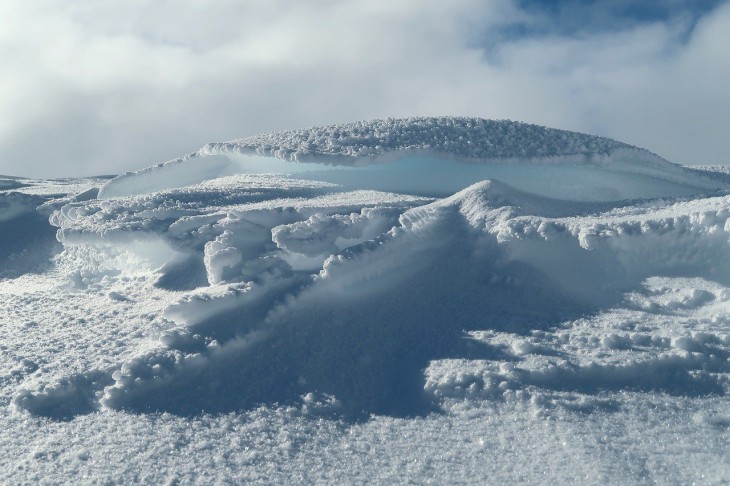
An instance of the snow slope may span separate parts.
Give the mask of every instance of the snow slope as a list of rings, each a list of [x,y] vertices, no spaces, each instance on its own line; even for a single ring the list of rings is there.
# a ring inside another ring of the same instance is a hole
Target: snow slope
[[[726,173],[678,167],[644,150],[607,139],[512,122],[461,118],[421,118],[377,121],[272,134],[207,146],[194,155],[106,181],[10,181],[0,192],[0,225],[27,237],[0,239],[4,275],[0,283],[2,346],[1,442],[0,481],[68,481],[73,474],[93,481],[426,482],[721,482],[729,478],[730,366],[730,193]]]

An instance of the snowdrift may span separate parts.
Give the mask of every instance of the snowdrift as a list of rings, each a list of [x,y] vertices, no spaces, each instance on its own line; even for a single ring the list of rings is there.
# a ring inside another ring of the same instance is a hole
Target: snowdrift
[[[725,393],[730,365],[730,334],[720,331],[669,338],[649,329],[604,334],[583,356],[570,346],[570,339],[551,341],[547,337],[565,321],[585,319],[624,300],[626,292],[640,292],[647,279],[657,277],[700,278],[730,286],[730,198],[725,175],[676,166],[647,151],[607,139],[512,122],[461,118],[427,118],[378,121],[272,134],[207,146],[194,155],[105,182],[96,198],[82,197],[59,205],[49,217],[63,248],[55,263],[79,289],[117,278],[152,278],[158,288],[177,293],[177,301],[163,311],[166,327],[155,346],[116,367],[90,370],[38,389],[19,388],[14,400],[15,407],[59,419],[100,409],[188,414],[229,412],[272,403],[302,403],[310,410],[356,417],[372,414],[412,415],[429,412],[447,398],[505,399],[519,394],[529,400],[547,396],[533,390],[572,391],[587,394],[623,389],[697,395]],[[729,300],[722,292],[698,288],[681,304],[689,308]],[[614,406],[598,398],[564,405],[586,409]]]

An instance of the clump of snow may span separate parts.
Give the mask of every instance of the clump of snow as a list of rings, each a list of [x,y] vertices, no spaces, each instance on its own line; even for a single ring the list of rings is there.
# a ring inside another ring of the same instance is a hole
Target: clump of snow
[[[212,241],[206,243],[204,249],[204,260],[209,283],[216,284],[223,282],[229,272],[242,262],[242,258],[240,250],[234,246],[229,246],[229,241],[234,234],[229,230],[224,230],[222,234],[218,236]]]

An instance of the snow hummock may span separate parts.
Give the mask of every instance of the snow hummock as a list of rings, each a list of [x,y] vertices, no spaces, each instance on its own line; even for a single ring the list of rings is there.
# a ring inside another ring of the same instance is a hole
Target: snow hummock
[[[0,179],[0,324],[1,442],[8,453],[0,459],[0,481],[60,482],[72,475],[94,482],[290,482],[294,476],[301,482],[722,482],[728,475],[730,353],[730,183],[721,171],[682,168],[642,149],[608,139],[513,122],[462,118],[418,118],[385,120],[275,133],[207,146],[191,156],[109,180],[55,181]]]

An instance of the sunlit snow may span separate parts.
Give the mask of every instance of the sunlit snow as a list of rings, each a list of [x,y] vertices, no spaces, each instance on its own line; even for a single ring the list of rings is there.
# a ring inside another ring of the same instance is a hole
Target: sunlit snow
[[[207,146],[190,156],[115,178],[52,181],[0,178],[0,424],[0,482],[56,482],[75,476],[98,482],[438,482],[716,483],[730,478],[730,259],[730,182],[725,170],[681,168],[649,152],[608,139],[513,122],[460,118],[416,118],[368,122],[275,133]]]

